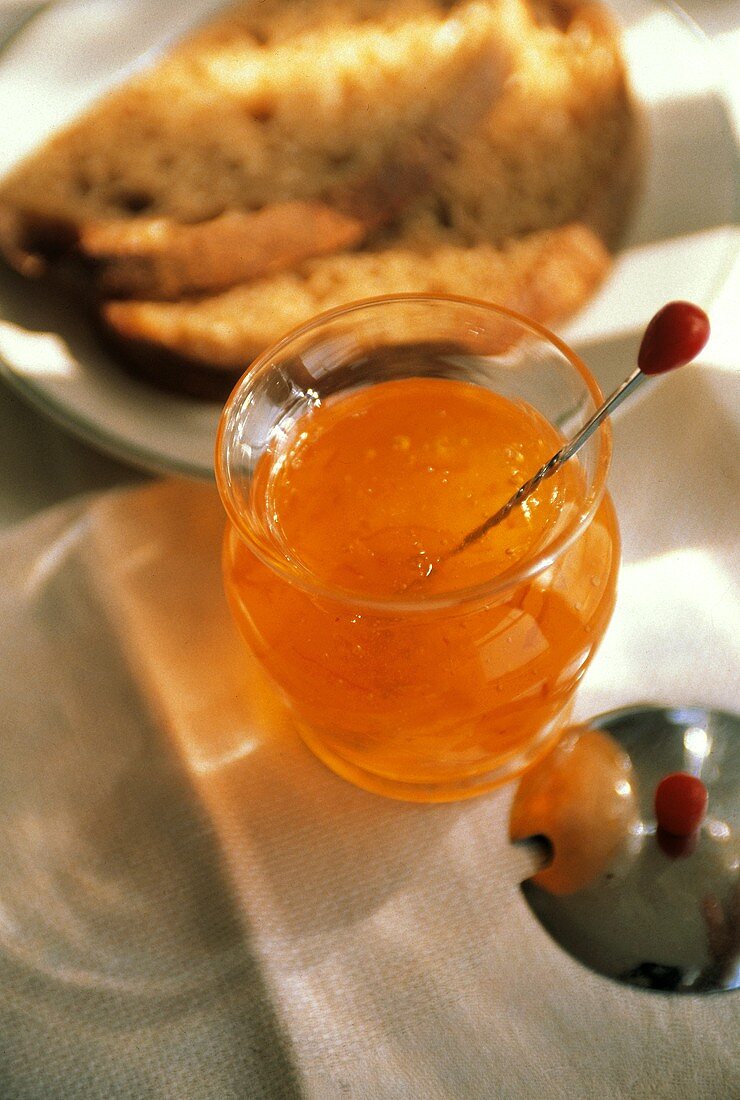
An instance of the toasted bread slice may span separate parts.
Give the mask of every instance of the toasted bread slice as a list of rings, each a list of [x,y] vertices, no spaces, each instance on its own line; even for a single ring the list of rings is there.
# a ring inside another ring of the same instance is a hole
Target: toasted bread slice
[[[473,75],[478,79],[468,101],[478,122],[510,69],[511,46],[499,20],[500,9],[519,10],[517,0],[264,0],[241,5],[113,92],[21,164],[0,186],[0,205],[8,210],[0,245],[13,263],[33,271],[24,258],[54,257],[87,226],[109,221],[167,218],[183,224],[209,221],[233,210],[251,213],[278,202],[335,200],[369,185],[377,189],[390,161],[402,159],[404,144],[425,130],[431,120],[462,108],[461,85]]]
[[[451,103],[433,104],[414,133],[399,128],[394,146],[374,169],[374,175],[358,185],[343,185],[334,190],[325,186],[322,199],[293,199],[270,203],[255,211],[231,210],[202,222],[184,223],[165,217],[83,222],[66,253],[76,255],[92,277],[101,296],[173,299],[219,289],[293,267],[309,258],[353,248],[398,216],[412,202],[428,192],[438,170],[460,139],[481,122],[504,84],[501,58],[495,62],[488,41],[477,54],[471,51],[447,90],[455,95]]]
[[[103,296],[167,300],[216,290],[291,267],[309,257],[334,252],[358,244],[367,230],[360,219],[315,201],[294,200],[276,203],[254,212],[230,211],[204,222],[184,225],[166,218],[94,223],[81,227],[78,250],[96,269],[96,280]]]
[[[165,388],[215,400],[224,398],[255,357],[287,331],[323,311],[349,301],[377,295],[410,292],[463,295],[498,302],[550,325],[573,313],[590,297],[610,267],[610,256],[600,239],[585,226],[571,225],[512,240],[500,249],[488,244],[462,247],[440,242],[424,251],[398,243],[377,251],[342,254],[309,261],[299,269],[231,288],[223,293],[198,300],[174,302],[111,301],[102,310],[106,333],[133,370]]]
[[[515,236],[577,221],[589,224],[611,248],[619,244],[640,179],[641,130],[622,55],[619,30],[606,9],[590,0],[530,0],[516,32],[512,74],[479,127],[462,136],[453,153],[435,175],[434,187],[411,206],[402,218],[402,231],[423,240],[427,227],[433,235],[441,221],[462,241],[473,243],[482,240],[501,242]]]
[[[638,129],[616,28],[601,6],[588,0],[264,0],[239,4],[204,27],[53,140],[0,186],[0,245],[12,263],[31,275],[50,260],[83,257],[89,286],[122,299],[100,303],[101,329],[133,371],[176,392],[220,400],[252,359],[287,329],[330,306],[371,295],[408,291],[462,294],[504,302],[548,324],[558,323],[585,303],[609,270],[610,252],[626,221],[634,188]],[[504,82],[499,94],[459,94],[481,70],[481,57]],[[449,141],[440,122],[460,110]],[[401,183],[388,175],[393,164]]]

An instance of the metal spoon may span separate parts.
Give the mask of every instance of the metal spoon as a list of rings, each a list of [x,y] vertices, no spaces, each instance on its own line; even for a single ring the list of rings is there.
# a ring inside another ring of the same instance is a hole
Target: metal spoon
[[[549,859],[552,869],[564,853],[536,839],[526,842],[534,871],[538,860],[540,873],[522,883],[523,896],[539,921],[558,944],[593,971],[632,986],[675,993],[703,993],[740,989],[740,790],[740,718],[732,714],[692,707],[672,708],[633,706],[599,716],[582,728],[604,733],[628,756],[630,783],[634,793],[634,815],[620,842],[596,875],[574,892],[559,896],[537,884]],[[654,804],[655,791],[662,778],[676,770],[700,777],[708,793],[707,815],[694,835],[673,838],[657,825]],[[581,818],[580,829],[567,822],[560,832],[568,859],[580,844],[587,859],[591,857],[599,822],[590,830]],[[514,800],[528,797],[529,773],[525,773]],[[568,783],[567,760],[561,757],[556,781]],[[572,752],[573,768],[579,766]]]
[[[710,332],[709,321],[703,310],[691,303],[676,301],[665,305],[650,321],[643,336],[638,355],[638,366],[605,401],[578,433],[512,495],[500,509],[467,534],[458,545],[449,552],[448,557],[456,554],[481,538],[534,492],[542,481],[556,473],[565,462],[572,458],[606,418],[650,376],[660,374],[686,364],[695,358],[706,344]]]

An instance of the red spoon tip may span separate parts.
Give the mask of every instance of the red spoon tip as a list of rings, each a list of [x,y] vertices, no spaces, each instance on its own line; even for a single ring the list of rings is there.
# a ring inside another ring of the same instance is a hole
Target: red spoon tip
[[[700,307],[685,301],[675,301],[669,303],[657,312],[648,324],[641,343],[638,355],[638,367],[644,375],[657,375],[686,364],[695,358],[706,344],[710,333],[710,324],[707,315]]]

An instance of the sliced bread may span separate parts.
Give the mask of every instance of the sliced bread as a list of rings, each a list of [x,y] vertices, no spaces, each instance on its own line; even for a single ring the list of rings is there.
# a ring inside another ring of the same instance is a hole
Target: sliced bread
[[[578,309],[594,291],[610,267],[610,256],[600,239],[590,229],[576,224],[526,235],[499,248],[487,243],[466,247],[440,242],[424,250],[397,243],[374,251],[340,254],[309,261],[298,269],[231,288],[220,294],[194,301],[164,302],[112,301],[103,305],[102,318],[108,338],[135,372],[168,389],[202,398],[223,399],[254,357],[289,330],[321,312],[350,301],[380,295],[408,292],[463,295],[504,304],[546,324],[555,324]]]
[[[105,221],[169,218],[182,223],[204,222],[232,210],[252,212],[274,203],[296,200],[338,201],[368,185],[378,191],[389,162],[399,160],[405,145],[432,123],[455,118],[459,110],[479,121],[509,72],[511,50],[500,14],[518,10],[518,0],[275,0],[243,4],[186,40],[172,53],[113,92],[20,165],[0,186],[0,206],[5,207],[4,249],[11,258],[55,256],[73,246],[82,227]]]
[[[404,292],[452,293],[495,300],[554,325],[584,305],[609,270],[611,252],[628,216],[637,173],[638,128],[616,27],[600,5],[586,0],[264,0],[238,4],[199,30],[34,155],[0,186],[0,245],[9,259],[28,274],[59,258],[83,260],[86,279],[106,299],[95,306],[104,336],[137,374],[175,391],[220,400],[255,356],[288,329],[333,305],[368,296]]]

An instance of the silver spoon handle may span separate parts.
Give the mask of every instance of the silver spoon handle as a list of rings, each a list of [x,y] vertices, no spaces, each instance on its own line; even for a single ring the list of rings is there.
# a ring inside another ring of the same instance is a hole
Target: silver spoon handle
[[[638,367],[620,385],[581,429],[574,438],[567,443],[543,466],[529,480],[525,482],[501,508],[468,534],[451,553],[456,554],[480,538],[505,518],[513,509],[534,492],[541,482],[555,473],[563,463],[571,458],[590,437],[599,426],[647,377]]]
[[[626,398],[637,389],[640,384],[645,381],[647,377],[638,367],[617,388],[570,442],[565,445],[558,453],[560,460],[558,465],[572,457],[589,438],[604,420],[613,413]]]

